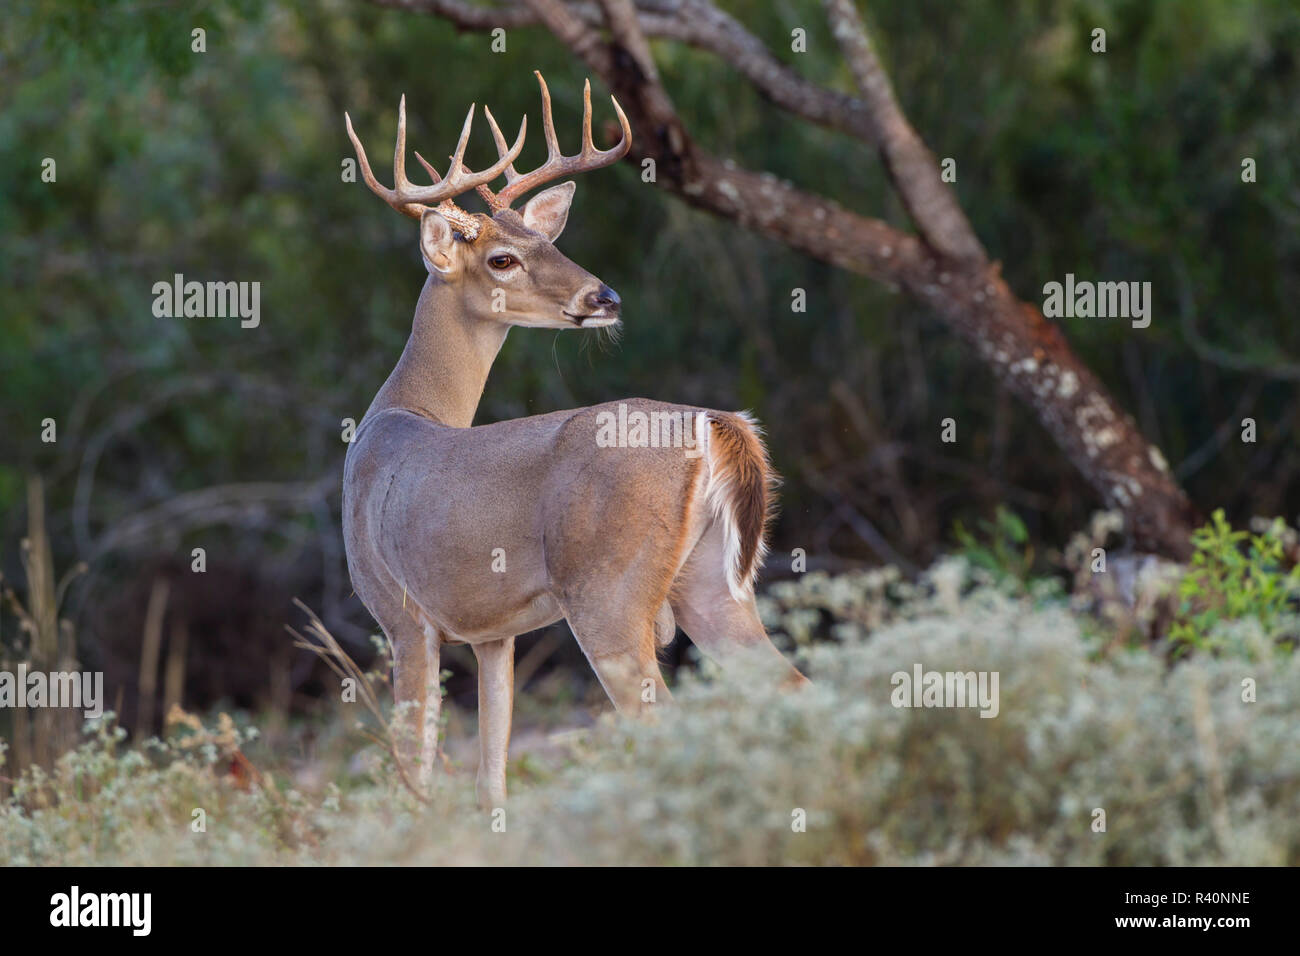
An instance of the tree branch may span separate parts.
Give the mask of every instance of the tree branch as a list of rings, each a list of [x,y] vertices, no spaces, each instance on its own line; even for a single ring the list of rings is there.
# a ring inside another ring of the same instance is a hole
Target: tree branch
[[[537,17],[532,11],[517,4],[503,5],[484,5],[458,0],[373,0],[377,5],[396,9],[433,14],[449,21],[462,30],[489,30],[497,28],[509,29],[524,26],[537,25]]]
[[[306,510],[336,490],[338,475],[331,473],[313,481],[294,483],[256,482],[213,486],[177,495],[160,504],[135,513],[115,523],[95,540],[91,559],[95,560],[109,552],[143,542],[156,540],[160,527],[177,533],[191,528],[224,523],[239,524],[264,515],[271,509]]]
[[[881,143],[864,100],[822,87],[804,78],[772,55],[763,42],[733,17],[705,0],[640,0],[635,5],[638,24],[645,37],[675,41],[715,55],[745,76],[756,89],[778,106],[820,126],[841,131],[876,147]],[[431,14],[443,18],[461,30],[511,29],[538,25],[544,23],[533,9],[525,6],[485,6],[458,0],[373,0],[377,5]],[[603,22],[602,12],[596,3],[569,3],[566,7],[589,27],[599,27]]]
[[[985,252],[947,184],[942,181],[938,166],[929,150],[902,113],[891,84],[876,55],[859,14],[852,0],[824,0],[828,20],[864,98],[880,137],[881,149],[890,176],[912,220],[928,244],[942,256],[976,268],[986,261]]]
[[[641,16],[642,29],[650,36],[675,40],[714,54],[733,67],[774,104],[815,124],[843,132],[871,145],[880,146],[881,138],[864,100],[813,84],[773,56],[762,41],[735,19],[706,0],[681,0],[681,2],[649,4],[658,7],[671,7],[677,11],[675,16],[654,18],[643,12]]]

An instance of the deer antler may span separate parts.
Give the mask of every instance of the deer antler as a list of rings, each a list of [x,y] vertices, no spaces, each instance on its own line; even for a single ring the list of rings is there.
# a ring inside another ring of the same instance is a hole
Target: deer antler
[[[620,122],[622,133],[619,143],[607,150],[597,150],[592,140],[592,114],[589,79],[584,85],[583,141],[579,154],[565,157],[560,150],[555,131],[549,90],[540,72],[534,71],[540,86],[543,110],[543,128],[548,151],[547,160],[538,168],[525,174],[518,173],[512,165],[519,149],[507,149],[507,143],[490,111],[485,106],[485,113],[501,160],[494,169],[503,168],[508,184],[496,194],[484,183],[477,186],[478,191],[494,212],[507,208],[523,194],[545,183],[561,177],[602,168],[612,164],[627,154],[631,145],[631,128],[626,116],[615,98],[610,97]],[[454,158],[452,168],[458,168],[458,161]]]
[[[394,161],[394,187],[390,189],[379,183],[372,171],[364,149],[352,126],[349,115],[344,113],[347,132],[355,149],[364,180],[372,191],[400,213],[417,219],[430,207],[437,204],[440,212],[470,241],[478,235],[478,223],[453,203],[453,198],[472,189],[484,186],[509,167],[522,149],[526,132],[526,116],[521,123],[519,134],[513,146],[508,149],[494,121],[492,126],[501,159],[488,169],[476,173],[463,164],[463,158],[471,130],[475,106],[470,106],[446,178],[441,177],[417,153],[417,157],[434,179],[434,185],[422,186],[411,183],[405,176],[406,113],[404,94],[399,105],[399,118]]]

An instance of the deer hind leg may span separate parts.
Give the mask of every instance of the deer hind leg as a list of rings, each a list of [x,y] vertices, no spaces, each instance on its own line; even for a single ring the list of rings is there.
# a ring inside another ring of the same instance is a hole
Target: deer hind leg
[[[567,618],[577,640],[596,673],[605,691],[620,713],[642,715],[651,712],[656,705],[669,702],[671,695],[663,679],[656,655],[655,621],[658,602],[653,607],[632,609],[610,601],[608,595],[599,595],[568,613]]]
[[[770,640],[760,620],[753,594],[748,594],[738,600],[729,589],[726,572],[726,532],[722,522],[714,520],[702,537],[674,582],[670,602],[678,624],[701,652],[724,667],[729,663],[744,659],[770,673],[782,687],[800,686],[809,682],[781,653]]]
[[[476,793],[480,807],[490,809],[504,805],[506,797],[506,770],[511,727],[514,690],[514,636],[506,639],[471,645],[478,663],[478,696],[480,761],[476,783]]]

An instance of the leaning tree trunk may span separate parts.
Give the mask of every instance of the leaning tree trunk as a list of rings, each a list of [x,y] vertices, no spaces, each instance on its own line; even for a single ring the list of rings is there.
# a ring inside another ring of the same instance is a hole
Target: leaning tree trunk
[[[859,99],[813,85],[776,60],[740,23],[704,0],[601,0],[599,4],[528,0],[525,6],[484,6],[460,0],[375,0],[381,4],[436,14],[467,30],[542,24],[601,76],[623,105],[635,131],[629,161],[654,160],[657,183],[689,203],[828,263],[900,287],[928,306],[975,350],[1000,383],[1029,406],[1060,447],[1108,505],[1122,513],[1137,548],[1184,560],[1190,553],[1189,534],[1199,515],[1173,478],[1164,459],[1036,306],[1019,300],[1001,277],[999,263],[990,261],[927,147],[905,118],[852,0],[823,0],[829,22],[859,88]],[[646,36],[669,38],[711,51],[729,62],[775,103],[809,121],[849,133],[877,147],[918,235],[912,235],[775,178],[714,157],[698,147],[685,129],[657,73]]]

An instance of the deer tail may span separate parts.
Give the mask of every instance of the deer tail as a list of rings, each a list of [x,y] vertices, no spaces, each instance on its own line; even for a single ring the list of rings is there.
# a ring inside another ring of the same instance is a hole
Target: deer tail
[[[779,480],[771,466],[759,425],[749,414],[709,411],[706,416],[710,426],[707,453],[709,471],[705,499],[714,518],[722,523],[726,540],[725,553],[726,577],[732,597],[739,601],[752,594],[756,578],[767,552],[766,534],[775,509],[775,488]]]

